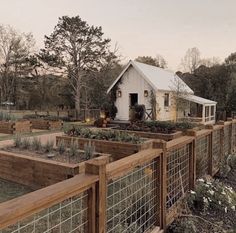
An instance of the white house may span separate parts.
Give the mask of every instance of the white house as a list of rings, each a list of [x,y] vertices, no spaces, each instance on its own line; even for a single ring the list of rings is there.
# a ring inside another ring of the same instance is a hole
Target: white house
[[[187,118],[206,124],[211,124],[215,123],[216,102],[196,96],[189,86],[188,86],[175,74],[169,71],[153,66],[134,61],[131,60],[121,73],[109,88],[107,92],[116,91],[116,98],[115,105],[118,111],[116,117],[117,120],[130,120],[130,110],[135,104],[145,105],[146,111],[146,119],[150,119],[153,115],[153,111],[156,111],[155,115],[156,120],[165,121],[170,121],[182,118]],[[180,109],[177,99],[182,99],[185,103]],[[155,101],[155,109],[153,106],[153,98]],[[178,114],[176,113],[178,108]]]

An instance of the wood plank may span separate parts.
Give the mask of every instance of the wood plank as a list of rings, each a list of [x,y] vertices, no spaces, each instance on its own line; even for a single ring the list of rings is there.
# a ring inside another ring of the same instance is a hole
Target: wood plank
[[[109,179],[116,178],[122,175],[123,175],[124,172],[127,173],[135,168],[136,166],[141,165],[146,162],[148,162],[159,156],[162,152],[162,150],[160,149],[146,149],[148,150],[144,150],[132,155],[114,162],[107,165],[106,171],[108,180]]]
[[[0,204],[0,229],[6,227],[34,214],[39,212],[54,205],[55,204],[59,203],[64,200],[84,192],[85,191],[92,187],[92,185],[98,181],[98,175],[88,175],[82,174],[70,179],[42,189],[25,195],[15,199]]]
[[[175,139],[166,143],[167,150],[176,149],[182,147],[184,145],[191,143],[194,139],[194,137],[190,136],[182,136],[182,137]]]

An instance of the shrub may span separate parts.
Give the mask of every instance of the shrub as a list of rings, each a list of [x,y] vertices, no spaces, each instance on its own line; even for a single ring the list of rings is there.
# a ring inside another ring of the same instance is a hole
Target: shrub
[[[236,154],[233,154],[229,155],[227,160],[228,162],[229,167],[233,170],[236,170]]]
[[[44,120],[57,121],[61,120],[60,119],[59,117],[55,116],[48,116],[44,117]]]
[[[26,137],[22,139],[22,144],[21,145],[23,149],[29,149],[31,144],[30,139]]]
[[[193,220],[188,218],[180,218],[176,220],[170,225],[170,226],[168,230],[168,232],[173,233],[195,233],[197,232],[197,228]]]
[[[78,153],[78,148],[79,150],[78,143],[75,141],[71,143],[69,151],[69,156],[71,157],[75,157]]]
[[[235,212],[236,202],[236,194],[231,187],[225,185],[217,180],[209,181],[203,179],[199,179],[197,183],[195,191],[191,191],[189,196],[188,201],[190,208],[201,211],[206,212],[211,209],[214,210],[219,210],[226,212],[231,209]]]
[[[191,129],[198,126],[198,124],[187,121],[182,121],[184,122],[176,122],[175,127],[178,129],[184,130]]]
[[[23,119],[27,119],[27,120],[31,119],[35,119],[39,118],[39,116],[35,114],[27,114],[23,116]]]
[[[63,154],[66,150],[66,148],[64,140],[60,140],[62,141],[59,141],[58,148],[59,154]]]
[[[51,152],[53,149],[54,143],[52,142],[54,141],[48,140],[44,146],[44,151],[47,153]]]
[[[42,145],[41,141],[38,137],[34,137],[32,141],[32,148],[37,151],[42,149]]]
[[[20,134],[16,134],[14,138],[14,146],[18,148],[22,146],[22,138]]]
[[[138,144],[144,141],[144,139],[143,139],[138,136],[125,132],[121,132],[114,130],[92,130],[88,128],[79,127],[77,128],[73,127],[73,128],[64,131],[69,136],[80,137],[85,138],[102,140],[113,141],[117,141],[131,143]]]
[[[218,176],[222,178],[226,178],[227,177],[231,170],[232,168],[232,170],[236,168],[235,165],[236,155],[232,154],[227,157],[225,155],[224,158],[221,160],[219,168]]]
[[[95,146],[93,142],[92,144],[90,140],[88,144],[87,142],[84,146],[84,151],[85,159],[88,160],[94,158],[95,152]]]

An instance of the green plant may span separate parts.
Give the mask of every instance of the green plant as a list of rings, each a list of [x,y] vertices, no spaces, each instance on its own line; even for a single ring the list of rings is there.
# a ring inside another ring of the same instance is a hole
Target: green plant
[[[75,141],[73,141],[70,146],[69,152],[69,156],[71,157],[75,157],[78,153],[78,148],[79,150],[78,143]]]
[[[60,140],[62,141],[59,141],[58,148],[59,154],[63,154],[66,150],[66,148],[64,140]]]
[[[121,132],[114,130],[92,130],[88,128],[78,127],[76,128],[74,127],[72,128],[66,132],[67,135],[76,137],[80,137],[85,138],[102,140],[113,141],[118,141],[130,143],[138,144],[143,142],[145,140],[138,136],[125,132]]]
[[[84,151],[85,159],[88,160],[94,158],[95,152],[95,146],[93,142],[92,144],[90,140],[88,144],[87,142],[84,146]]]
[[[188,218],[179,218],[173,222],[168,229],[168,232],[175,233],[195,233],[197,232],[197,228],[193,220]]]
[[[41,141],[38,137],[34,137],[32,141],[32,148],[37,151],[42,149],[42,145]]]
[[[44,151],[47,153],[51,152],[53,149],[54,143],[52,142],[54,141],[48,140],[44,146]]]
[[[15,121],[16,119],[16,117],[15,116],[5,112],[0,112],[0,121]]]
[[[20,134],[16,134],[14,138],[14,146],[18,148],[22,146],[22,136]]]
[[[195,191],[191,191],[188,199],[188,203],[191,209],[201,211],[205,213],[211,209],[219,211],[223,211],[226,212],[230,210],[231,208],[234,212],[235,211],[236,203],[236,194],[231,187],[227,186],[220,182],[216,180],[208,181],[210,180],[198,179]]]
[[[29,149],[31,144],[31,142],[29,138],[26,137],[22,139],[22,142],[21,147],[24,149]]]
[[[221,161],[219,165],[219,169],[218,176],[224,178],[226,178],[230,172],[234,165],[235,155],[230,155],[227,157],[228,156],[224,156],[224,157]]]
[[[229,166],[232,170],[236,170],[236,154],[230,154],[228,157],[227,161]]]

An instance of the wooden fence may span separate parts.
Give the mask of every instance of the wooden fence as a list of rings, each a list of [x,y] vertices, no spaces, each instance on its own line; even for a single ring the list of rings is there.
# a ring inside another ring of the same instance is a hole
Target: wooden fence
[[[189,191],[195,187],[196,178],[207,174],[214,175],[219,169],[221,161],[225,161],[225,157],[235,149],[236,142],[235,131],[236,121],[229,121],[215,126],[210,126],[206,129],[197,131],[189,131],[188,135],[166,142],[162,140],[155,140],[152,148],[142,151],[111,163],[107,157],[96,158],[86,163],[85,168],[85,174],[81,174],[67,180],[4,203],[0,205],[0,232],[79,232],[97,233],[135,232],[147,232],[156,233],[165,228],[178,216],[182,201]]]

